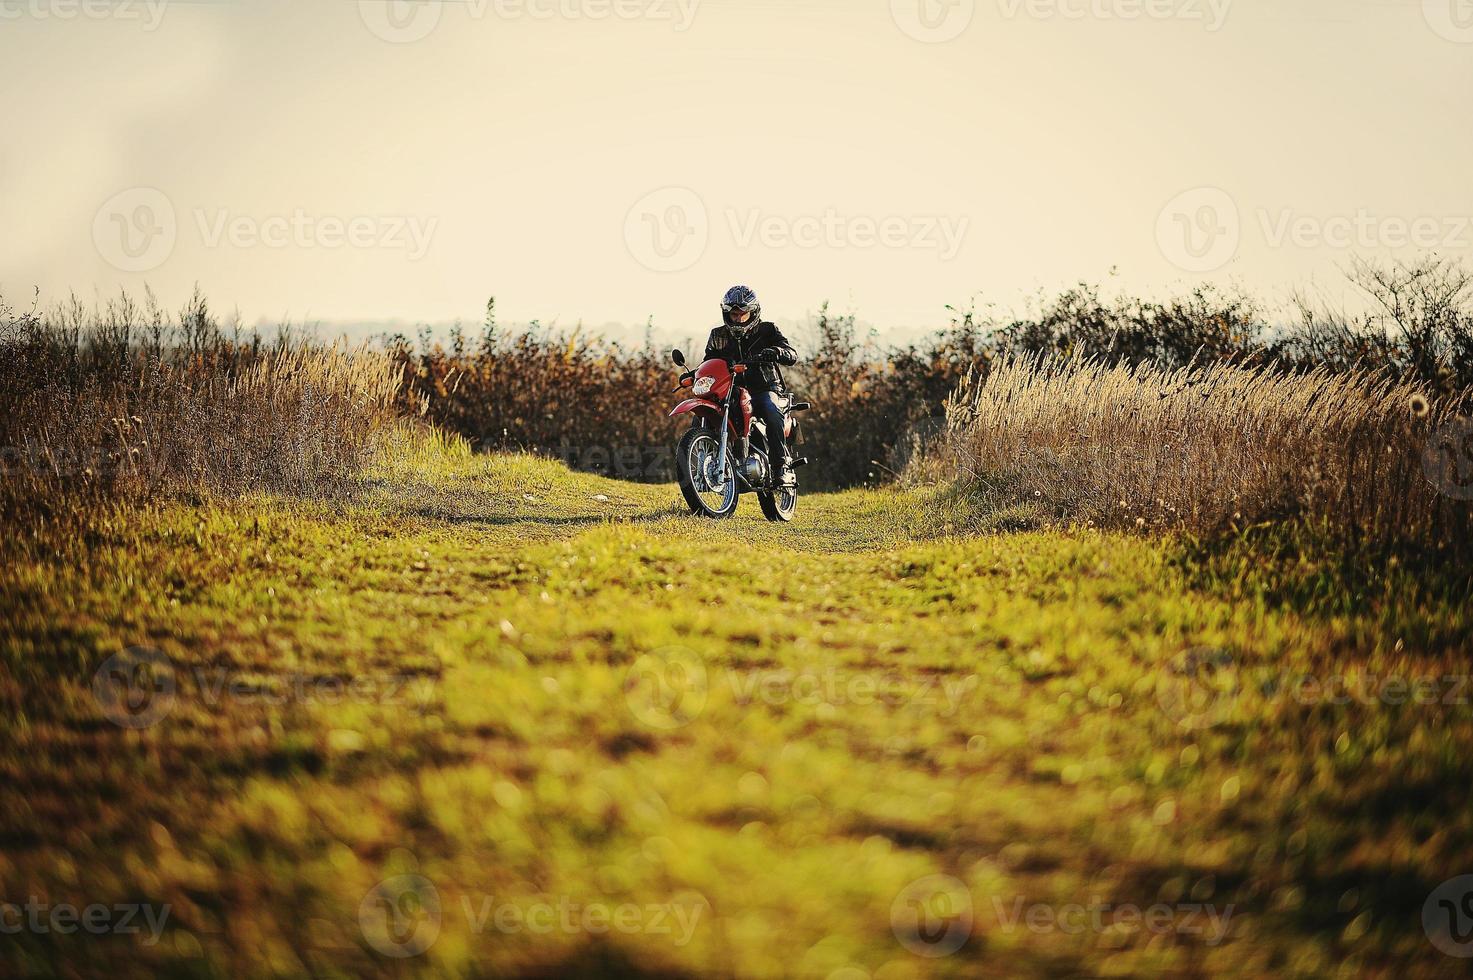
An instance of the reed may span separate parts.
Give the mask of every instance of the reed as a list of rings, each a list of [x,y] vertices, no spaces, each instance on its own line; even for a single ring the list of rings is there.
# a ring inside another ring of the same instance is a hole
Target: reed
[[[1008,357],[995,362],[985,379],[972,375],[948,401],[946,432],[908,471],[912,479],[948,480],[993,507],[1031,502],[1053,519],[1110,527],[1182,530],[1210,538],[1258,525],[1290,523],[1327,530],[1342,545],[1384,553],[1409,547],[1429,555],[1466,556],[1473,533],[1469,505],[1458,482],[1467,449],[1448,440],[1469,410],[1469,395],[1428,396],[1416,383],[1362,371],[1294,373],[1221,364],[1165,370],[1146,364],[1114,366],[1077,356]]]
[[[315,345],[283,336],[275,343],[225,337],[202,304],[148,328],[149,316],[123,298],[90,318],[73,309],[40,314],[0,310],[0,384],[7,396],[0,432],[4,471],[0,506],[8,523],[62,516],[102,502],[143,501],[181,492],[323,491],[367,465],[395,417],[394,401],[399,381],[393,362],[381,353]]]

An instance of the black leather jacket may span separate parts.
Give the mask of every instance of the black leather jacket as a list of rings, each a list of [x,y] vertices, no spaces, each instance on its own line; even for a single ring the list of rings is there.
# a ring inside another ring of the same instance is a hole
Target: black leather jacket
[[[776,363],[767,363],[753,368],[740,377],[739,384],[754,392],[767,391],[786,392],[785,386],[779,365],[793,366],[798,361],[796,352],[774,323],[762,321],[738,340],[724,325],[711,331],[705,351],[705,359],[722,358],[734,361],[753,360],[761,351],[772,350],[776,355]]]

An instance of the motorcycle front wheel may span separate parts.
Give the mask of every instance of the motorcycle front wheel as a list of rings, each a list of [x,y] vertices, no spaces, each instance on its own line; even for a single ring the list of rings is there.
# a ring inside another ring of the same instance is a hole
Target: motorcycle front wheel
[[[681,439],[676,451],[676,466],[678,481],[683,495],[692,513],[718,519],[731,516],[735,511],[739,498],[736,477],[729,457],[723,458],[718,437],[712,430],[704,428],[692,428]]]

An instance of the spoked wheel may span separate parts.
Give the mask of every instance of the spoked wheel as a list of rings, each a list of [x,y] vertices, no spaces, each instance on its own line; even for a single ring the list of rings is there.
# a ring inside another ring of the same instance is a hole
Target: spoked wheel
[[[798,490],[795,486],[771,491],[759,491],[757,495],[763,514],[769,522],[791,522],[796,513]]]
[[[692,428],[682,438],[676,450],[676,465],[678,481],[683,495],[692,513],[714,518],[727,518],[735,512],[739,497],[735,474],[729,458],[722,458],[718,436],[708,429]]]

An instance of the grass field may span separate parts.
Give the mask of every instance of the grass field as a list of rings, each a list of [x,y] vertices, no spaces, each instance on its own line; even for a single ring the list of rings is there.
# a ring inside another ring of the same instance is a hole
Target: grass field
[[[806,498],[793,527],[766,525],[750,498],[734,522],[699,522],[676,511],[676,490],[578,476],[546,460],[447,453],[384,468],[346,504],[263,498],[174,503],[119,514],[62,554],[10,561],[0,572],[4,601],[0,781],[0,973],[15,975],[794,975],[828,977],[1225,974],[1457,976],[1467,964],[1438,950],[1422,919],[1440,883],[1473,870],[1473,719],[1465,656],[1401,637],[1374,616],[1312,617],[1194,582],[1169,539],[1045,528],[1001,514],[995,533],[961,534],[962,520],[936,491],[858,491]]]

